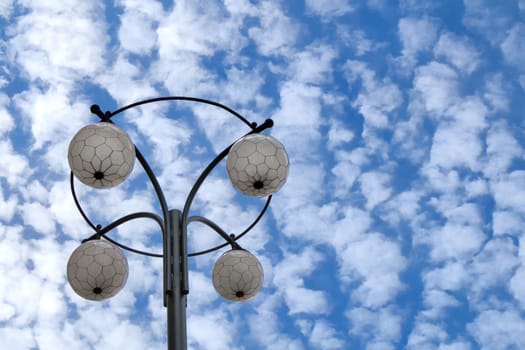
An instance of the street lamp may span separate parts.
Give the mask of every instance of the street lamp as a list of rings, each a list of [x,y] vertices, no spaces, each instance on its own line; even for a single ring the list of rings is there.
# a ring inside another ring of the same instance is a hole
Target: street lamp
[[[74,136],[69,145],[68,159],[71,170],[70,183],[74,201],[81,215],[95,233],[86,239],[74,250],[67,263],[67,277],[72,288],[78,295],[89,300],[104,300],[117,294],[125,285],[128,274],[127,260],[121,249],[144,255],[163,259],[163,283],[164,305],[167,309],[167,327],[168,349],[182,350],[187,348],[186,333],[186,297],[189,292],[188,273],[188,257],[206,254],[228,246],[232,248],[221,255],[214,265],[212,279],[214,287],[221,296],[232,301],[243,301],[253,297],[262,286],[263,276],[262,266],[255,256],[242,248],[237,241],[254,227],[266,212],[273,194],[281,188],[286,181],[289,163],[287,154],[282,144],[271,136],[259,134],[264,130],[273,126],[273,121],[268,119],[260,125],[249,122],[237,112],[217,102],[193,97],[173,96],[144,100],[123,107],[113,112],[102,112],[98,105],[91,106],[91,112],[100,118],[99,122],[85,126]],[[131,108],[162,101],[186,101],[210,105],[225,110],[250,128],[249,132],[218,154],[201,173],[188,195],[182,210],[168,208],[166,199],[153,170],[127,133],[113,123],[112,117]],[[123,182],[132,171],[136,159],[141,164],[153,187],[159,203],[161,215],[149,212],[137,212],[126,215],[103,227],[92,222],[82,208],[76,194],[74,178],[91,187],[102,189],[114,187]],[[244,231],[236,235],[227,233],[217,224],[204,216],[188,216],[194,197],[211,171],[227,156],[226,170],[233,186],[244,194],[256,197],[267,197],[265,204],[256,218]],[[163,245],[163,254],[142,251],[124,245],[107,236],[110,231],[122,224],[138,218],[147,218],[158,222],[162,233]],[[200,222],[211,228],[224,239],[224,243],[202,251],[187,253],[187,225],[192,222]]]

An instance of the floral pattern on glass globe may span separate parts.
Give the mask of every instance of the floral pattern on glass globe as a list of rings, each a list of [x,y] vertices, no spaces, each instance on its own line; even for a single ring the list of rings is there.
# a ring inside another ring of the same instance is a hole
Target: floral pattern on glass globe
[[[231,148],[228,155],[226,167],[230,179],[234,187],[242,193],[250,196],[261,197],[267,196],[274,193],[280,189],[284,184],[288,175],[289,162],[288,157],[283,145],[273,137],[267,135],[253,134],[244,137],[237,141]]]
[[[89,186],[97,188],[111,188],[123,182],[131,172],[133,168],[135,159],[135,148],[127,133],[111,123],[105,122],[101,122],[88,125],[79,130],[70,142],[68,154],[68,159],[70,167],[74,175],[83,183]]]
[[[254,296],[262,286],[264,275],[262,267],[260,263],[256,257],[248,251],[240,249],[234,249],[224,253],[217,261],[214,266],[212,273],[212,278],[214,287],[221,296],[232,301],[244,301]]]
[[[124,286],[127,280],[128,274],[128,264],[126,258],[119,248],[109,242],[98,240],[92,240],[84,243],[75,249],[69,259],[67,266],[67,277],[70,284],[74,291],[80,296],[89,300],[103,300],[111,297],[117,294]]]

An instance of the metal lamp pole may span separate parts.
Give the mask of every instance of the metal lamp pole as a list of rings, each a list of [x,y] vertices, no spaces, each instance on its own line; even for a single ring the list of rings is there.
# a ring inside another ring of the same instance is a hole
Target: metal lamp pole
[[[230,245],[232,250],[223,254],[220,259],[230,259],[230,255],[235,255],[237,266],[250,265],[247,280],[220,272],[221,264],[215,263],[213,281],[215,289],[225,298],[234,301],[246,300],[255,294],[262,284],[262,268],[256,257],[241,248],[237,241],[257,224],[268,208],[272,195],[284,184],[288,171],[288,158],[282,145],[271,137],[258,133],[273,126],[273,121],[269,118],[261,125],[249,122],[237,112],[217,102],[194,97],[172,96],[139,101],[112,112],[102,112],[98,105],[92,105],[91,112],[100,118],[100,123],[88,125],[79,131],[70,143],[68,159],[71,169],[70,184],[73,198],[79,212],[95,233],[84,241],[72,254],[68,262],[67,276],[71,286],[76,293],[89,300],[103,300],[114,295],[123,288],[128,273],[126,259],[117,247],[136,253],[163,259],[163,277],[164,305],[167,310],[167,341],[169,350],[187,350],[186,314],[187,296],[189,292],[188,271],[188,257],[206,254]],[[112,117],[131,108],[150,103],[175,100],[203,103],[223,109],[250,127],[250,131],[215,157],[202,172],[189,193],[182,210],[168,208],[166,198],[152,169],[142,154],[125,133],[113,124]],[[122,217],[104,227],[93,224],[80,204],[75,191],[74,178],[94,188],[108,188],[120,184],[132,170],[135,156],[142,166],[152,185],[158,199],[162,216],[148,212],[137,212]],[[201,216],[188,216],[194,198],[203,182],[215,167],[226,157],[228,174],[234,187],[245,194],[258,197],[267,196],[266,203],[255,220],[239,235],[229,235],[213,221]],[[107,236],[109,232],[124,223],[139,218],[152,219],[159,224],[163,237],[163,253],[159,254],[138,250],[124,245]],[[190,222],[199,222],[208,226],[221,236],[226,242],[210,249],[188,254],[187,227]]]
[[[168,288],[165,292],[167,301],[167,327],[168,349],[187,350],[186,317],[186,296],[189,291],[183,289],[183,277],[188,271],[188,266],[183,266],[183,262],[188,259],[181,244],[186,240],[182,238],[186,231],[182,229],[181,214],[180,210],[170,210],[168,223],[169,231],[167,238],[167,244],[169,252],[168,256],[165,258],[168,269],[168,273],[169,283]]]

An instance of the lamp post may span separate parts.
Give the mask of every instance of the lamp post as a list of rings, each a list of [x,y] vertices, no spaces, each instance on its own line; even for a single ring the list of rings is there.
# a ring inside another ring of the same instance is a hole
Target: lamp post
[[[188,273],[188,257],[206,254],[231,245],[231,250],[226,251],[215,263],[212,274],[214,288],[223,297],[232,301],[243,301],[255,295],[262,285],[263,271],[260,263],[254,255],[242,248],[237,241],[257,224],[267,209],[273,194],[282,187],[287,178],[289,161],[284,147],[275,138],[259,133],[273,126],[273,121],[268,119],[260,125],[249,122],[237,112],[217,102],[199,98],[180,96],[173,96],[144,100],[123,107],[113,112],[102,112],[98,105],[91,106],[91,112],[100,118],[100,122],[86,126],[77,132],[70,143],[68,157],[71,170],[70,183],[75,204],[83,218],[95,233],[84,240],[80,246],[74,250],[67,263],[67,278],[73,290],[82,297],[91,300],[102,300],[112,297],[124,287],[128,274],[127,260],[120,248],[135,253],[163,259],[163,285],[164,305],[167,310],[167,327],[168,349],[182,350],[187,348],[186,321],[186,300],[189,292]],[[152,169],[142,154],[124,131],[115,125],[112,118],[126,110],[147,104],[163,101],[186,101],[214,106],[226,111],[248,126],[249,132],[219,153],[202,172],[188,194],[182,209],[169,209],[165,196]],[[154,189],[162,215],[150,212],[137,212],[126,215],[103,227],[93,223],[82,208],[75,191],[75,177],[88,186],[96,188],[111,188],[123,182],[133,169],[135,158],[141,164]],[[245,195],[267,198],[261,212],[244,231],[236,235],[228,234],[218,225],[204,216],[189,216],[190,209],[194,198],[201,185],[213,169],[227,156],[227,173],[233,186]],[[162,234],[163,250],[161,254],[142,251],[124,245],[107,236],[110,231],[122,224],[138,218],[152,219],[159,224]],[[224,239],[224,243],[202,251],[187,253],[187,225],[192,222],[199,222],[208,226]]]

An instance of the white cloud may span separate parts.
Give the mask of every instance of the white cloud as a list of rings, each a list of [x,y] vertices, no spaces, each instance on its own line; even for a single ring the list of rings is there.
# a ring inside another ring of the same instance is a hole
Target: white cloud
[[[509,289],[513,295],[515,299],[519,302],[522,310],[525,309],[525,264],[522,263],[521,265],[515,272],[509,283]]]
[[[362,56],[377,50],[386,45],[383,43],[377,43],[372,40],[368,38],[367,34],[362,30],[351,30],[344,26],[343,26],[338,29],[340,37],[344,40],[346,44],[353,48],[357,57]]]
[[[488,194],[489,191],[487,182],[485,180],[477,178],[478,179],[473,179],[470,181],[465,181],[465,188],[467,195],[469,199],[472,198],[485,195]]]
[[[367,202],[365,207],[370,210],[377,206],[379,203],[383,202],[388,199],[392,191],[390,184],[390,177],[387,173],[383,172],[367,172],[360,175],[361,191],[365,197]]]
[[[351,283],[359,283],[359,286],[353,291],[352,296],[353,301],[361,304],[367,307],[376,308],[380,307],[392,301],[403,287],[401,282],[399,276],[406,266],[406,260],[401,253],[399,245],[395,242],[390,240],[379,234],[367,234],[352,242],[346,249],[342,250],[339,256],[340,262],[341,276],[343,281]]]
[[[221,350],[226,348],[231,349],[243,349],[234,345],[238,342],[235,341],[234,332],[235,324],[226,321],[227,318],[225,313],[220,310],[209,310],[203,315],[191,315],[191,321],[188,326],[188,337],[193,341],[188,342],[188,346],[193,347],[214,350]],[[221,324],[221,327],[217,327],[217,324]]]
[[[20,111],[32,133],[34,140],[32,150],[40,150],[45,144],[54,143],[64,142],[64,146],[68,144],[74,133],[80,129],[81,123],[85,122],[89,113],[89,109],[87,105],[84,101],[70,98],[68,90],[61,88],[57,89],[53,88],[47,90],[33,89],[29,90],[17,95],[14,100],[16,106]],[[61,173],[65,168],[54,170]],[[59,155],[53,155],[55,159]]]
[[[329,83],[332,79],[332,61],[337,57],[337,53],[333,46],[325,44],[313,44],[313,45],[298,53],[293,57],[293,61],[291,65],[292,75],[295,81],[307,84],[316,84]]]
[[[341,198],[347,197],[350,193],[350,191],[355,181],[359,175],[361,171],[359,165],[353,164],[350,160],[342,159],[330,170],[335,177],[333,185],[335,191],[334,196]]]
[[[296,23],[284,14],[277,3],[267,1],[263,1],[258,8],[258,12],[260,24],[249,29],[248,32],[249,37],[257,44],[258,51],[263,55],[267,56],[280,55],[286,55],[291,53],[297,37],[299,33],[299,29]]]
[[[274,279],[273,283],[279,292],[282,293],[288,307],[290,314],[306,313],[319,314],[326,314],[329,310],[329,304],[324,291],[313,290],[304,286],[304,279],[314,272],[317,268],[322,260],[322,256],[317,252],[311,249],[307,249],[299,254],[292,254],[288,253],[285,257],[274,269]]]
[[[414,80],[414,91],[421,97],[427,111],[438,114],[444,113],[449,107],[455,103],[458,95],[458,78],[456,72],[447,65],[436,62],[432,62],[424,66],[417,68]]]
[[[0,154],[2,154],[2,157],[0,157],[0,168],[2,171],[0,174],[0,178],[5,178],[10,186],[14,186],[22,184],[25,182],[27,177],[31,175],[32,171],[29,167],[29,163],[26,157],[15,152],[12,145],[10,141],[0,141]]]
[[[330,122],[330,129],[328,133],[328,148],[333,149],[351,141],[352,141],[355,135],[352,131],[347,129],[341,122],[335,121]]]
[[[23,350],[33,348],[36,344],[34,339],[32,335],[33,332],[31,328],[7,327],[2,327],[0,330],[0,336],[3,340],[3,344],[11,349],[16,350]]]
[[[367,348],[376,348],[373,343],[383,343],[383,349],[392,347],[394,342],[398,340],[401,334],[401,326],[400,328],[401,315],[397,313],[395,309],[391,308],[382,308],[378,310],[373,310],[361,307],[357,307],[349,310],[346,314],[351,322],[352,326],[350,330],[351,334],[357,335],[366,340],[367,344]]]
[[[338,0],[334,1],[326,0],[306,0],[306,5],[309,10],[313,12],[326,19],[333,17],[341,16],[349,12],[353,11],[353,6],[349,0]]]
[[[344,342],[338,337],[336,329],[327,322],[323,320],[319,320],[314,323],[312,330],[311,329],[309,338],[310,342],[315,348],[325,350],[345,349]]]
[[[424,293],[424,303],[426,308],[422,313],[421,311],[421,316],[430,319],[436,319],[446,315],[447,308],[452,308],[460,305],[459,301],[450,294],[445,291],[440,290],[436,289],[427,289]]]
[[[444,213],[447,218],[447,222],[443,226],[436,229],[430,238],[432,246],[431,257],[439,261],[449,259],[464,259],[469,257],[480,248],[485,236],[481,228],[481,217],[478,208],[472,204],[466,204],[451,209]]]
[[[280,320],[278,316],[275,312],[276,308],[280,306],[278,301],[280,297],[269,295],[264,298],[262,303],[257,308],[254,313],[249,316],[249,326],[250,332],[258,342],[266,348],[286,349],[295,350],[300,350],[304,349],[304,344],[298,339],[294,339],[289,335],[281,331],[284,324],[284,320]]]
[[[413,13],[418,15],[431,12],[437,8],[438,4],[434,2],[414,0],[400,0],[400,9],[404,12]]]
[[[502,43],[501,45],[501,49],[506,60],[510,64],[514,66],[521,71],[525,71],[525,64],[522,59],[525,54],[525,25],[521,23],[515,25],[508,33],[508,35]]]
[[[503,112],[508,110],[510,101],[509,97],[510,89],[508,82],[504,78],[503,74],[495,74],[487,77],[485,84],[485,90],[483,93],[483,97],[492,110],[496,112]]]
[[[402,45],[402,55],[398,59],[402,69],[404,69],[407,73],[411,71],[411,68],[415,66],[419,58],[419,55],[431,49],[435,42],[437,37],[438,25],[435,20],[427,17],[420,18],[414,17],[406,17],[400,19],[398,23],[398,35]]]
[[[337,248],[339,253],[344,253],[344,249],[363,236],[369,229],[373,221],[369,212],[349,206],[342,209],[339,215],[341,217],[336,223],[332,234],[330,240],[333,246]],[[340,257],[344,259],[344,256]]]
[[[175,3],[171,11],[160,20],[156,31],[158,46],[158,60],[153,61],[151,65],[151,71],[154,81],[163,85],[174,95],[184,94],[197,96],[217,94],[216,84],[217,76],[205,67],[203,60],[211,57],[219,51],[227,53],[227,57],[234,62],[238,61],[238,53],[247,43],[247,39],[240,32],[245,13],[231,16],[219,5],[214,3],[198,4],[192,2],[180,1]],[[233,6],[230,2],[229,6]]]
[[[442,121],[439,125],[434,137],[431,152],[431,164],[447,169],[455,167],[467,167],[476,172],[480,167],[479,157],[482,155],[483,147],[481,140],[481,133],[486,126],[485,118],[487,114],[487,109],[477,98],[472,99],[466,99],[456,105],[452,106],[447,112],[454,121]],[[460,148],[463,152],[457,152]]]
[[[417,98],[409,101],[408,109],[410,116],[408,120],[404,120],[398,121],[393,131],[392,145],[398,148],[400,158],[404,158],[415,164],[419,164],[425,160],[427,156],[427,153],[431,140],[428,134],[419,132],[426,121],[427,113],[424,109],[422,101]]]
[[[0,219],[7,222],[12,220],[13,217],[18,208],[19,202],[18,198],[14,195],[10,195],[10,196],[6,198],[6,194],[4,192],[3,187],[0,191]]]
[[[525,320],[514,310],[505,311],[489,310],[481,312],[472,323],[468,324],[467,328],[471,334],[475,337],[476,341],[484,348],[488,348],[496,350],[500,349],[519,348],[525,347],[525,335],[521,331],[525,326]]]
[[[224,4],[228,10],[228,11],[234,15],[244,15],[255,16],[257,15],[256,11],[256,7],[248,0],[225,0]]]
[[[403,46],[403,54],[408,56],[413,55],[426,50],[430,50],[436,38],[437,31],[438,27],[435,21],[429,18],[421,18],[423,19],[406,17],[400,20],[398,26],[398,33]]]
[[[121,104],[126,104],[140,100],[148,97],[152,97],[158,94],[149,81],[151,77],[146,78],[138,65],[131,63],[128,57],[123,54],[118,54],[114,59],[113,64],[106,68],[105,71],[96,77],[96,82],[107,90],[115,100]],[[151,74],[155,78],[155,68],[153,68]],[[100,107],[105,110],[107,107],[101,105]],[[126,86],[126,89],[122,89],[121,86]],[[92,101],[95,103],[101,103],[98,101]]]
[[[0,3],[0,16],[6,18],[6,19],[9,18],[13,10],[13,6],[14,2],[13,0],[5,0]]]
[[[512,209],[521,213],[525,212],[525,171],[518,170],[506,174],[493,182],[491,185],[491,192],[493,193],[497,208],[504,209]]]
[[[13,129],[15,125],[12,117],[7,108],[9,104],[9,100],[8,96],[4,94],[0,94],[0,139],[4,137],[4,135]]]
[[[382,209],[383,213],[381,215],[389,220],[392,224],[397,225],[403,220],[411,221],[417,214],[420,209],[420,203],[419,203],[422,193],[415,190],[400,193],[396,195],[391,198],[384,204]]]
[[[10,57],[27,73],[29,80],[34,81],[40,79],[46,82],[69,85],[77,79],[95,74],[104,66],[104,49],[107,39],[104,33],[104,24],[100,19],[100,4],[95,2],[88,2],[71,0],[67,3],[56,4],[43,1],[35,1],[25,5],[30,9],[27,13],[19,17],[15,27],[10,29],[16,34],[10,39]]]
[[[267,97],[262,95],[260,90],[265,83],[263,73],[257,69],[248,70],[241,68],[233,67],[226,71],[226,77],[225,81],[221,82],[221,88],[224,99],[223,103],[236,106],[246,106],[246,114],[241,108],[240,112],[251,119],[255,119],[255,117],[259,117],[256,110],[260,109],[265,110],[270,101]],[[251,103],[255,103],[259,107],[255,109],[250,106]],[[244,88],[242,90],[238,89],[240,85]]]
[[[322,120],[321,107],[320,99],[322,95],[322,90],[318,87],[294,81],[284,83],[280,90],[280,97],[281,101],[279,110],[274,114],[273,119],[281,128],[276,128],[275,133],[291,133],[293,130],[286,130],[294,126],[299,126],[305,128],[304,133],[315,132],[320,125]],[[289,153],[294,153],[293,148]]]
[[[434,268],[431,270],[423,273],[422,277],[425,284],[425,288],[430,290],[434,288],[445,290],[456,291],[462,288],[469,283],[469,277],[468,273],[463,265],[457,262],[446,262],[443,267],[438,268]]]
[[[49,200],[49,210],[54,215],[54,219],[60,226],[62,234],[75,239],[79,241],[85,238],[90,230],[77,210],[73,200],[72,194],[64,190],[69,187],[69,181],[67,180],[54,183],[49,190],[48,198]],[[83,192],[80,191],[76,194],[81,198]]]
[[[440,344],[438,350],[472,350],[471,345],[469,342],[460,340],[459,341],[455,341],[445,344]]]
[[[398,86],[394,84],[386,78],[382,79],[376,78],[376,73],[363,62],[350,60],[345,63],[345,74],[349,85],[355,84],[358,79],[361,80],[362,88],[352,104],[363,116],[365,120],[365,128],[369,129],[380,128],[389,128],[392,124],[390,121],[393,117],[390,117],[393,113],[403,102],[401,91]]]
[[[415,325],[410,334],[408,338],[407,345],[407,349],[419,350],[420,349],[433,349],[437,346],[435,344],[444,343],[448,337],[446,332],[441,325],[437,325],[430,322],[418,321]]]
[[[157,43],[157,35],[155,28],[163,14],[162,7],[159,3],[150,2],[146,3],[133,0],[129,1],[121,1],[125,9],[124,12],[120,17],[121,24],[118,33],[118,35],[122,49],[137,54],[149,54]]]
[[[466,167],[476,171],[480,167],[478,159],[484,149],[478,135],[468,128],[464,128],[454,123],[441,123],[434,135],[430,158],[431,164],[439,166],[445,169],[450,169],[456,167]],[[456,152],[461,149],[463,152]]]
[[[389,5],[391,5],[388,0],[367,0],[367,6],[372,9],[380,12],[384,14],[384,13],[388,13],[389,7]]]
[[[481,62],[480,54],[468,38],[460,37],[452,33],[443,33],[440,37],[434,49],[434,52],[436,56],[444,58],[461,72],[468,74],[470,74],[475,71]]]
[[[505,211],[495,211],[492,218],[493,224],[493,228],[492,228],[494,235],[500,235],[509,234],[517,236],[520,236],[525,230],[523,219],[520,215],[512,211]]]
[[[472,279],[469,294],[474,298],[483,298],[485,293],[490,293],[490,291],[506,284],[510,279],[519,263],[518,252],[518,248],[510,238],[492,239],[486,243],[481,251],[473,258],[469,268]]]
[[[52,235],[56,234],[56,227],[55,222],[50,212],[42,204],[35,202],[31,203],[26,203],[21,206],[20,210],[25,224],[32,227],[36,231],[48,235]]]
[[[495,178],[507,172],[513,161],[520,158],[523,158],[523,150],[505,123],[494,123],[488,131],[486,139],[486,150],[488,161],[483,172],[490,178]]]
[[[221,7],[214,3],[200,4],[186,1],[176,2],[171,11],[160,23],[157,32],[159,43],[159,53],[163,59],[169,59],[168,55],[173,54],[177,55],[180,52],[186,52],[201,55],[211,55],[220,48],[223,50],[231,50],[235,52],[244,46],[246,42],[242,40],[242,36],[235,35],[238,30],[243,16],[232,17],[228,17]],[[230,40],[231,36],[235,36],[238,40]]]
[[[465,11],[463,17],[463,23],[467,28],[484,36],[493,44],[499,43],[504,37],[507,30],[511,25],[515,9],[515,2],[501,2],[495,3],[490,0],[464,0]]]
[[[463,185],[459,178],[458,171],[454,170],[443,170],[437,167],[425,165],[421,169],[422,174],[425,175],[428,185],[433,189],[444,193],[440,199],[435,198],[431,199],[431,204],[438,208],[438,210],[443,210],[443,208],[449,208],[459,204],[459,199],[457,198],[456,193]]]

